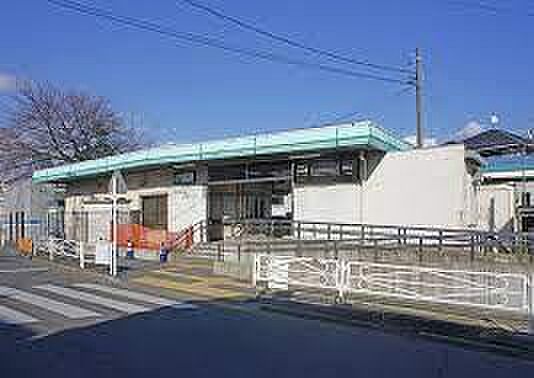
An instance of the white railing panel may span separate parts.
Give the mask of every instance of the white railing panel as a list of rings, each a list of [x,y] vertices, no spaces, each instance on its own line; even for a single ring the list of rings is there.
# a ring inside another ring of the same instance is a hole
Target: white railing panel
[[[369,294],[393,297],[416,301],[423,301],[455,305],[462,305],[523,312],[528,312],[528,275],[524,274],[447,270],[413,266],[407,266],[358,262],[347,262],[345,266],[345,285],[344,290],[348,292]]]
[[[331,259],[321,259],[305,257],[284,256],[276,255],[258,255],[256,266],[256,281],[261,281],[268,282],[270,288],[282,289],[287,288],[289,284],[304,287],[335,289],[339,288],[340,272],[338,261]]]
[[[291,286],[313,288],[320,290],[335,290],[339,296],[348,293],[366,294],[417,301],[511,311],[525,314],[529,312],[529,306],[532,300],[529,296],[529,273],[507,273],[449,270],[411,266],[328,259],[260,254],[255,258],[255,273],[254,278],[256,283],[263,282],[273,289],[287,289]]]

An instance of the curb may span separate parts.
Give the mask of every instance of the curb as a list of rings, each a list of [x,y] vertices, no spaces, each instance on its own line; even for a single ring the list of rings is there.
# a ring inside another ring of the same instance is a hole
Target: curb
[[[61,270],[71,272],[78,273],[94,277],[95,278],[116,284],[119,283],[123,283],[127,281],[129,277],[112,277],[106,274],[89,270],[85,270],[78,267],[64,264],[56,262],[40,256],[33,256],[32,259],[41,262],[46,263],[54,269],[61,271]]]

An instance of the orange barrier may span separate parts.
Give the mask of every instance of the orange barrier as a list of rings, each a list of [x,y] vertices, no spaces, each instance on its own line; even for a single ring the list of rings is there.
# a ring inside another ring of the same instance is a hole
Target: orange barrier
[[[33,243],[32,239],[28,238],[21,238],[17,240],[17,249],[21,254],[25,255],[29,255],[32,253],[33,249]]]
[[[127,247],[128,241],[132,242],[134,248],[150,250],[159,250],[163,242],[168,249],[173,249],[179,247],[184,248],[188,248],[193,245],[193,234],[192,227],[188,227],[187,229],[179,233],[153,229],[137,224],[122,224],[117,226],[117,242],[120,247]],[[111,236],[109,240],[113,240]]]

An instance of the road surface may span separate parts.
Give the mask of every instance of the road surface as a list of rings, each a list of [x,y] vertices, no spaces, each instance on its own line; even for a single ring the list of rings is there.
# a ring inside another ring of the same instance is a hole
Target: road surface
[[[263,312],[252,304],[228,306],[206,300],[198,300],[181,293],[119,284],[90,275],[58,270],[43,263],[0,255],[0,377],[75,378],[134,377],[342,377],[508,377],[525,377],[534,375],[534,363],[466,350],[457,347],[363,329],[289,317]]]

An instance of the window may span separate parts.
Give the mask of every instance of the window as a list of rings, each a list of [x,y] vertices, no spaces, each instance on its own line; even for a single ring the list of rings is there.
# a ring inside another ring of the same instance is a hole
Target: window
[[[285,204],[284,199],[285,197],[281,195],[273,195],[272,198],[272,205],[278,205],[280,206]]]
[[[186,171],[182,172],[179,172],[175,174],[174,183],[176,185],[191,185],[195,184],[196,180],[196,176],[195,171]]]
[[[155,229],[167,230],[167,219],[168,199],[167,195],[159,195],[155,196],[148,196],[142,198],[142,210],[143,226]]]
[[[208,166],[208,178],[210,182],[216,182],[237,180],[241,180],[246,179],[246,169],[245,164],[237,164],[233,165],[228,165]]]
[[[353,160],[341,160],[340,163],[340,174],[343,176],[353,176]]]
[[[286,177],[290,176],[290,170],[288,162],[262,162],[260,163],[254,163],[250,164],[247,168],[248,176],[250,178],[267,178]]]
[[[295,171],[295,175],[299,177],[303,177],[308,176],[309,172],[309,167],[307,163],[303,162],[300,162],[296,164]]]
[[[323,177],[333,177],[338,176],[339,172],[338,166],[338,162],[335,160],[318,160],[312,162],[310,172],[310,176]]]
[[[349,156],[342,158],[336,157],[313,160],[306,162],[298,162],[295,167],[295,180],[297,183],[310,184],[323,184],[338,182],[354,182],[358,177],[358,161]]]

